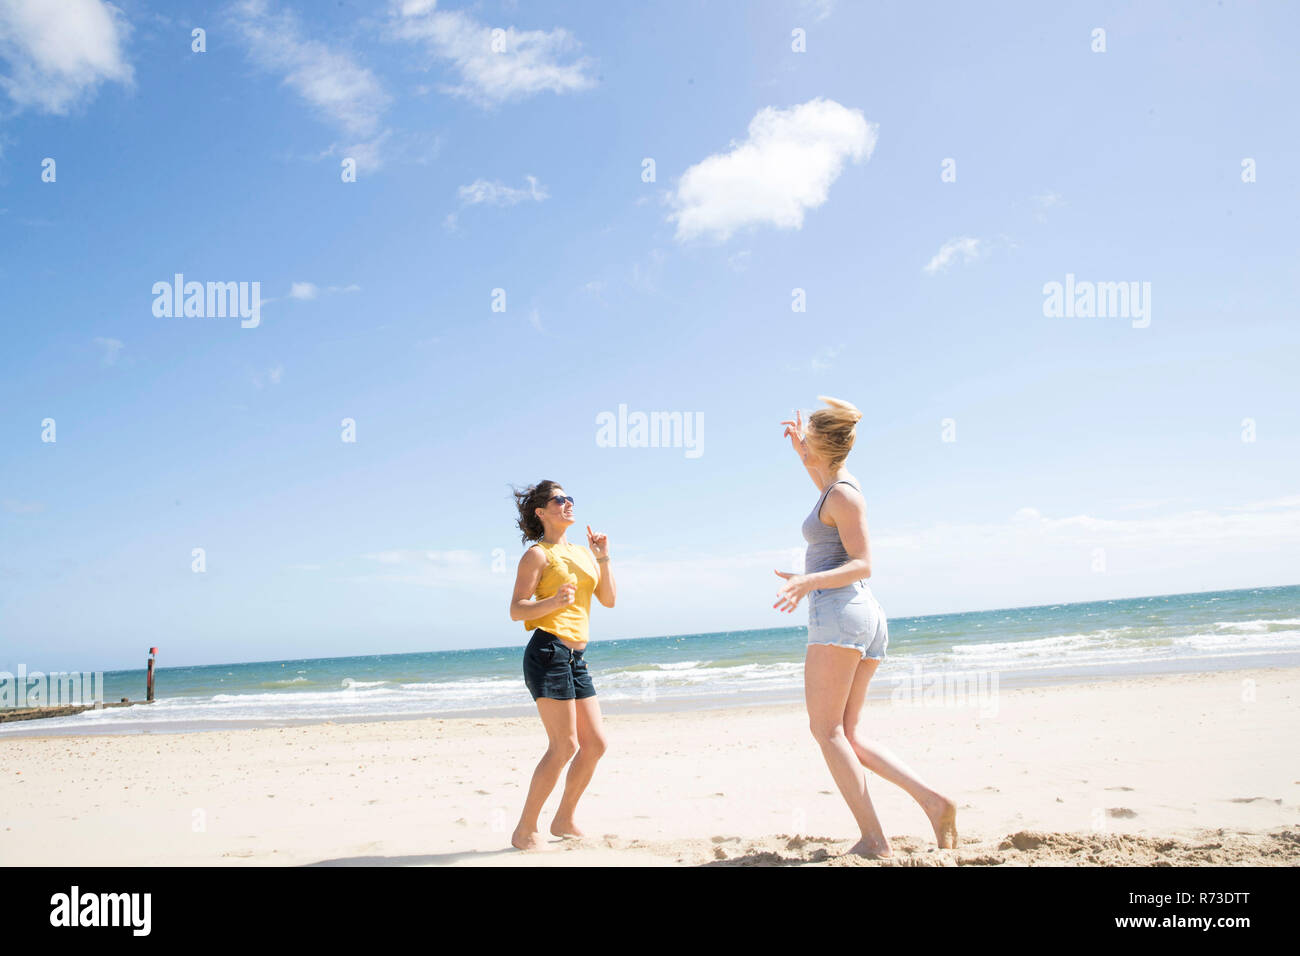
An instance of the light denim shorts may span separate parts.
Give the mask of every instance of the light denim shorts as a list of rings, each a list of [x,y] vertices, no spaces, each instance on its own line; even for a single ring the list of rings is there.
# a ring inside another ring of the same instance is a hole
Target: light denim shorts
[[[809,609],[808,644],[831,644],[859,649],[864,659],[883,660],[889,639],[886,616],[864,580],[860,580],[851,585],[833,589],[820,589],[809,592]]]

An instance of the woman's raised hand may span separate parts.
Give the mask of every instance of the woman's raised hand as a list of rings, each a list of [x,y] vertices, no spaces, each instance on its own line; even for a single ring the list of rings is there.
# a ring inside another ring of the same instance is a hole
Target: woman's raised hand
[[[781,423],[786,426],[784,436],[789,437],[793,448],[802,460],[806,457],[807,451],[801,412],[796,410],[796,420],[792,421],[787,420]]]
[[[608,556],[608,544],[607,535],[593,533],[589,525],[586,528],[588,536],[589,547],[595,557],[598,559]]]
[[[558,590],[555,597],[561,607],[569,605],[575,600],[576,588],[576,584],[570,583],[564,583]]]

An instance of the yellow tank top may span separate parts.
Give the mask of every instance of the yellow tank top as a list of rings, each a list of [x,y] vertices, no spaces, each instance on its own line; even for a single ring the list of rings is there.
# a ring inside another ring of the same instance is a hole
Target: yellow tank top
[[[540,577],[533,596],[537,599],[544,599],[555,595],[563,584],[576,584],[574,601],[544,617],[524,621],[526,630],[540,628],[572,643],[585,644],[588,640],[588,626],[591,598],[599,578],[599,568],[587,548],[567,543],[548,544],[540,541],[536,543],[546,554],[549,560]]]

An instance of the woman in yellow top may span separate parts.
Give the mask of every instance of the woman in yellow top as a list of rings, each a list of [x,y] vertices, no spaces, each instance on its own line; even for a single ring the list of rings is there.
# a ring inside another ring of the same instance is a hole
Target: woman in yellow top
[[[535,629],[524,654],[523,670],[526,684],[535,701],[548,736],[548,748],[535,769],[522,813],[510,842],[519,850],[539,847],[538,818],[565,765],[572,759],[561,801],[549,831],[559,838],[584,835],[573,820],[576,806],[606,748],[598,700],[583,655],[587,642],[590,601],[593,592],[602,605],[612,608],[615,603],[615,585],[609,561],[607,536],[587,529],[588,547],[568,543],[564,533],[574,522],[574,500],[554,481],[544,481],[514,493],[519,514],[518,523],[524,542],[535,542],[520,559],[510,609],[511,620],[522,620],[526,629]]]

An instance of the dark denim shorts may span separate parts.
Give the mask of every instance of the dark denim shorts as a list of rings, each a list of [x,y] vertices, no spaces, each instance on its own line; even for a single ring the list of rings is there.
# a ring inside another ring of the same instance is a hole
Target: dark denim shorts
[[[544,698],[564,700],[583,699],[597,695],[584,658],[584,651],[574,651],[553,634],[538,628],[534,633],[524,652],[523,669],[525,683],[534,700]]]

